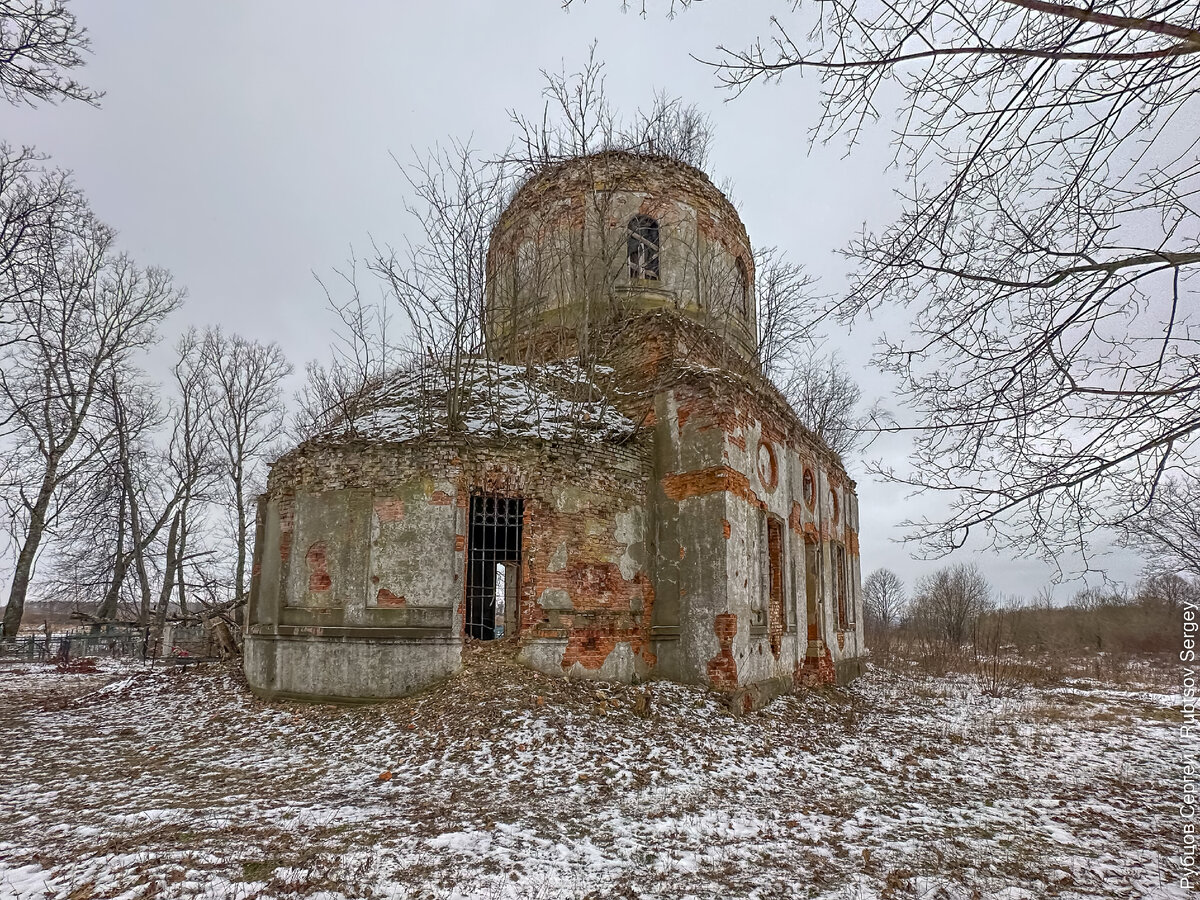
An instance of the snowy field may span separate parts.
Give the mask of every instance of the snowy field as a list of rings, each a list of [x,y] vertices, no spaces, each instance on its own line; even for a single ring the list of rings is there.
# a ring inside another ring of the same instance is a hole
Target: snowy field
[[[263,703],[250,696],[236,671],[216,666],[173,671],[112,668],[95,674],[60,674],[52,667],[6,664],[0,670],[0,896],[7,898],[293,897],[482,898],[979,898],[1184,897],[1171,856],[1178,853],[1178,697],[1081,681],[994,698],[980,693],[968,678],[937,679],[873,669],[853,687],[782,699],[762,712],[735,719],[706,691],[667,684],[633,687],[570,683],[518,669],[493,647],[472,653],[465,673],[416,699],[358,708]]]

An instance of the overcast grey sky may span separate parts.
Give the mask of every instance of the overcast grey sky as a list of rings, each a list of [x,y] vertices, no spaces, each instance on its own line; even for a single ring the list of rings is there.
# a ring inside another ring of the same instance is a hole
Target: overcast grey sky
[[[621,13],[619,0],[593,0],[564,12],[558,0],[319,3],[304,1],[73,0],[71,8],[89,30],[94,55],[79,80],[106,93],[99,109],[73,104],[31,110],[0,106],[0,139],[35,146],[74,174],[100,217],[120,231],[121,245],[141,263],[168,267],[190,296],[165,331],[168,345],[185,326],[217,324],[255,339],[279,341],[295,365],[325,354],[333,323],[312,272],[326,273],[370,238],[400,245],[411,225],[402,207],[404,183],[392,159],[456,136],[487,152],[502,152],[512,136],[507,110],[540,113],[541,69],[579,71],[594,39],[607,66],[607,91],[616,109],[630,113],[660,87],[709,112],[717,132],[708,174],[733,180],[733,195],[755,245],[776,244],[822,279],[823,291],[838,292],[847,266],[837,252],[862,226],[880,227],[897,211],[898,174],[887,171],[889,132],[886,122],[868,133],[864,144],[847,157],[844,143],[809,149],[808,133],[819,113],[816,79],[789,77],[780,85],[755,86],[732,103],[693,55],[712,58],[717,43],[739,48],[765,30],[779,3],[741,0],[705,1],[673,19]],[[886,564],[908,582],[937,564],[912,561],[895,524],[937,505],[867,479],[858,463],[864,573]],[[976,559],[1000,593],[1032,596],[1048,579],[1049,568],[1035,561],[963,554],[957,559]],[[888,383],[866,366],[876,324],[866,323],[852,334],[831,334],[827,348],[841,352],[870,399],[887,393]],[[1136,579],[1140,565],[1120,552],[1107,560],[1113,578]],[[868,451],[900,457],[904,447],[894,442]],[[1059,587],[1060,600],[1078,587]]]

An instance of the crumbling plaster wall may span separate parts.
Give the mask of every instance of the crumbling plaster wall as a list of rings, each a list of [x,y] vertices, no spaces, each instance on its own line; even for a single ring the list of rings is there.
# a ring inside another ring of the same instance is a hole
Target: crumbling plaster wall
[[[786,405],[771,402],[771,393],[748,379],[714,369],[693,368],[655,402],[657,479],[660,487],[659,537],[660,559],[671,557],[676,540],[682,545],[677,579],[696,587],[678,601],[682,647],[673,657],[660,648],[659,657],[670,662],[660,673],[683,680],[701,680],[728,691],[770,682],[790,684],[793,680],[845,680],[855,675],[862,650],[861,611],[848,628],[840,628],[834,598],[833,547],[838,542],[846,547],[846,585],[850,601],[862,609],[858,567],[857,504],[853,486],[836,458],[802,428]],[[782,596],[771,606],[768,522],[773,520],[781,539],[777,558]],[[673,605],[668,580],[658,578],[662,622]],[[808,567],[815,560],[815,608],[807,608]],[[806,471],[814,482],[807,496],[804,487]],[[687,562],[693,547],[699,551],[692,565]]]
[[[648,637],[655,601],[648,543],[650,514],[645,501],[649,477],[649,448],[604,446],[566,455],[557,466],[541,464],[513,487],[525,498],[526,527],[521,591],[519,659],[532,667],[548,673],[576,677],[627,681],[647,675],[656,663]]]
[[[645,541],[650,518],[645,506],[649,467],[647,447],[520,441],[499,443],[447,439],[408,444],[356,442],[303,446],[277,462],[262,499],[247,636],[247,673],[252,686],[266,694],[343,698],[389,696],[409,692],[458,668],[464,619],[469,498],[472,491],[524,498],[525,521],[520,596],[522,658],[532,666],[558,674],[626,680],[648,673],[655,662],[647,637],[655,601]]]
[[[727,337],[745,359],[754,355],[756,329],[753,293],[753,258],[745,229],[731,204],[700,171],[672,160],[618,153],[603,153],[546,167],[520,190],[498,223],[489,246],[486,327],[491,355],[509,360],[569,353],[587,342],[586,330],[602,328],[640,310],[667,307],[697,319]],[[627,264],[627,224],[636,215],[652,216],[660,225],[659,279],[631,279]],[[743,280],[747,286],[744,298],[738,286]]]

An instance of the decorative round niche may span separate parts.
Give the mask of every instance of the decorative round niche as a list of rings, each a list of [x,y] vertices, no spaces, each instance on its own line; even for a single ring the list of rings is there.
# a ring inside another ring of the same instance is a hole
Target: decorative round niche
[[[773,491],[778,483],[778,467],[776,454],[772,445],[764,440],[759,443],[757,454],[757,469],[760,482],[766,490]]]
[[[811,468],[805,466],[803,470],[802,483],[802,495],[805,506],[811,511],[814,510],[816,486],[816,482],[814,474]]]

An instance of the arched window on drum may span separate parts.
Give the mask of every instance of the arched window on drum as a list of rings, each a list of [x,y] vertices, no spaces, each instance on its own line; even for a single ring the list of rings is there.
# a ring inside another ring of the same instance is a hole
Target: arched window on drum
[[[749,278],[746,263],[740,255],[735,261],[735,279],[733,289],[732,306],[737,309],[743,318],[749,315]]]
[[[656,220],[647,216],[637,215],[630,220],[628,228],[628,259],[629,275],[631,279],[648,280],[658,280],[660,271],[659,264],[660,228]]]

